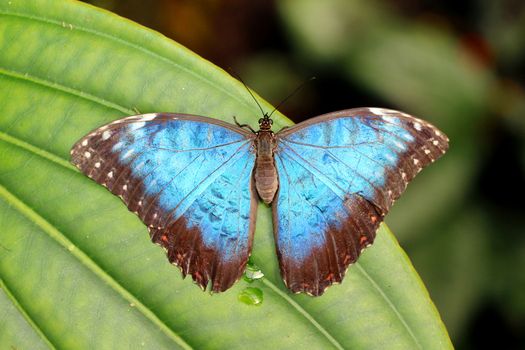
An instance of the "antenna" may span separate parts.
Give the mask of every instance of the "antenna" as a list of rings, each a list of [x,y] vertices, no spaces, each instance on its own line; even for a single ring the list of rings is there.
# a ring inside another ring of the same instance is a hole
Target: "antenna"
[[[293,96],[300,90],[308,83],[316,79],[316,77],[314,76],[305,81],[300,85],[290,94],[275,107],[269,115],[268,117],[270,118],[277,109],[282,105],[289,99]]]
[[[229,69],[232,74],[238,79],[240,80],[253,99],[256,103],[260,110],[261,110],[263,117],[267,117],[270,118],[277,109],[293,96],[300,90],[308,83],[316,79],[316,77],[314,76],[305,81],[300,85],[290,94],[284,99],[273,109],[269,115],[265,113],[263,109],[242,78],[230,67]]]
[[[261,111],[263,116],[267,116],[267,112],[266,114],[263,109],[248,87],[241,77],[235,72],[230,68],[231,73],[238,79],[240,80],[255,102]]]

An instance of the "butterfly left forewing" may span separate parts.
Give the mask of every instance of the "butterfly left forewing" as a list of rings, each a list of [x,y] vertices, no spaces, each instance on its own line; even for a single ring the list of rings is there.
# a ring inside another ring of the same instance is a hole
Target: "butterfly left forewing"
[[[373,242],[376,230],[393,203],[401,194],[410,180],[425,166],[441,156],[448,148],[448,140],[444,134],[428,123],[397,111],[373,108],[362,108],[333,113],[312,119],[277,133],[276,165],[279,175],[280,188],[274,203],[274,228],[281,269],[285,282],[292,291],[320,295],[329,285],[341,281],[348,265],[356,261],[361,251]]]
[[[254,215],[256,204],[251,175],[255,158],[253,151],[253,134],[226,123],[203,117],[164,113],[142,115],[125,118],[101,127],[77,142],[71,151],[72,162],[84,173],[120,197],[131,211],[135,212],[148,227],[152,240],[166,248],[169,260],[180,267],[184,275],[189,274],[204,289],[211,282],[211,289],[217,292],[226,290],[241,276],[249,256],[254,228]]]

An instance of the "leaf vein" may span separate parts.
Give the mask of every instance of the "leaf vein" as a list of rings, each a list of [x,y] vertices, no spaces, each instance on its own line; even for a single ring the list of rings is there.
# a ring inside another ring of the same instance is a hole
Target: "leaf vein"
[[[371,284],[374,288],[374,289],[378,291],[380,296],[384,299],[390,308],[392,309],[396,316],[401,322],[401,323],[415,343],[418,348],[421,349],[423,348],[421,344],[407,323],[402,315],[386,294],[382,289],[358,262],[356,262],[355,265],[361,272]]]
[[[23,318],[30,324],[33,329],[43,340],[51,349],[56,349],[56,347],[44,333],[35,321],[31,317],[28,313],[11,292],[1,277],[0,278],[0,289],[2,289],[18,311],[22,314]]]
[[[329,342],[333,344],[335,348],[340,349],[345,349],[324,327],[306,310],[297,302],[295,301],[288,295],[280,289],[272,282],[267,279],[269,278],[263,278],[261,281],[268,287],[287,302],[299,313],[303,316],[322,334],[327,338]]]
[[[110,275],[91,259],[81,250],[76,246],[59,230],[43,217],[31,208],[2,185],[0,185],[0,196],[15,209],[36,225],[51,238],[66,249],[82,264],[89,270],[96,275],[118,294],[129,302],[135,304],[136,309],[140,311],[145,317],[158,326],[163,333],[181,347],[185,349],[193,349],[190,345],[168,326],[151,310],[136,297],[121,285]]]
[[[128,115],[136,114],[137,113],[133,110],[99,97],[58,83],[49,81],[26,73],[23,74],[19,72],[0,67],[0,74],[14,78],[27,81],[50,89],[54,89],[98,104],[118,111]]]
[[[74,24],[72,24],[74,29],[82,31],[120,43],[133,49],[144,53],[159,60],[169,64],[187,73],[204,82],[213,88],[223,93],[251,110],[252,106],[248,104],[245,100],[239,98],[237,94],[232,94],[229,90],[224,88],[219,85],[214,83],[200,74],[183,66],[168,58],[142,46],[133,43],[127,40],[122,39],[110,34]],[[64,22],[57,21],[52,19],[21,13],[11,12],[3,10],[5,11],[0,11],[0,15],[24,18],[29,20],[38,21],[56,26],[63,27]],[[179,49],[181,49],[180,44],[173,42],[171,44],[175,45]],[[191,53],[196,57],[200,57],[195,54]]]

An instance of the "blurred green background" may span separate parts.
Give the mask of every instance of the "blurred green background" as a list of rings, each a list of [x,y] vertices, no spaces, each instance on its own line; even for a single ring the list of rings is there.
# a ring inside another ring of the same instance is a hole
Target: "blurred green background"
[[[491,346],[508,349],[525,347],[525,171],[525,2],[518,0],[473,0],[457,2],[398,0],[382,1],[350,0],[288,0],[278,1],[256,0],[171,0],[139,1],[95,0],[89,2],[159,31],[221,67],[235,72],[263,97],[276,105],[300,84],[313,76],[317,77],[280,109],[296,122],[327,112],[362,106],[384,107],[398,109],[430,121],[447,133],[451,140],[451,149],[444,158],[417,177],[386,219],[426,284],[458,349],[474,349]]]

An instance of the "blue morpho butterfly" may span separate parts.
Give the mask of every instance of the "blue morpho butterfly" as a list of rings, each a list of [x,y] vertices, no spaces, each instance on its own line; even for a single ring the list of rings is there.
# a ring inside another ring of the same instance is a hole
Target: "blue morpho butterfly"
[[[120,197],[132,212],[136,213],[147,226],[152,240],[165,248],[170,262],[179,266],[184,276],[191,274],[195,282],[205,290],[210,285],[212,292],[222,292],[231,287],[243,274],[251,251],[258,197],[267,204],[272,204],[274,233],[281,273],[287,287],[293,292],[304,292],[314,296],[321,295],[331,284],[341,282],[349,265],[356,261],[363,249],[372,244],[379,224],[410,181],[422,168],[441,156],[448,147],[448,138],[435,127],[424,121],[398,111],[378,108],[357,108],[322,115],[274,133],[271,129],[273,120],[266,113],[259,121],[260,130],[256,132],[245,125],[235,125],[202,116],[170,113],[151,113],[124,118],[98,128],[77,142],[71,150],[72,161],[82,172]]]

